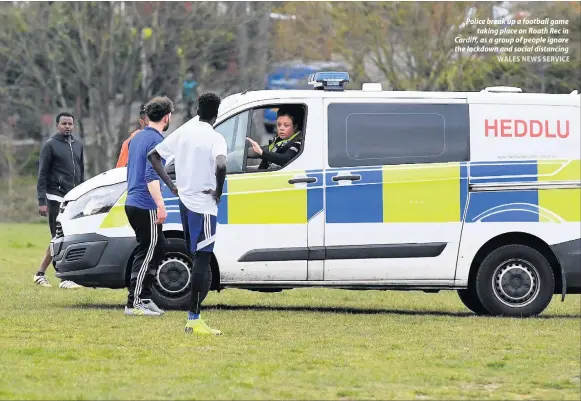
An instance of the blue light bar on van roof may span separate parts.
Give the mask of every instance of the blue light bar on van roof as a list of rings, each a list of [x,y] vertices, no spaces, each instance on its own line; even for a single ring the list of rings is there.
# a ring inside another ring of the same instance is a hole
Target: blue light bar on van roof
[[[344,91],[344,84],[350,82],[350,78],[348,72],[317,72],[310,75],[308,81],[309,85],[313,85],[315,89],[322,89],[326,91]]]

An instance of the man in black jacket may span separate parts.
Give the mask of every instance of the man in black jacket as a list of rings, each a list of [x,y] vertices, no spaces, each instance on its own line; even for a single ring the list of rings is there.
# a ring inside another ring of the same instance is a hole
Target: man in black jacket
[[[62,111],[56,118],[57,133],[47,140],[42,147],[39,160],[39,171],[37,188],[40,216],[48,216],[51,235],[54,239],[56,233],[56,220],[63,197],[72,189],[84,181],[84,168],[83,145],[73,137],[72,132],[74,125],[74,118],[72,114]],[[47,248],[39,269],[33,279],[35,284],[46,287],[52,287],[44,274],[52,260],[50,253],[50,248]],[[75,288],[80,288],[80,286],[68,280],[60,282],[60,288],[70,289]]]

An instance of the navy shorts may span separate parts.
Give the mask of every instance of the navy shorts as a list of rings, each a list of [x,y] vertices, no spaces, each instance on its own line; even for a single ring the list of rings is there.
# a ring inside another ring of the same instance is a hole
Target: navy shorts
[[[180,200],[180,213],[185,237],[188,248],[193,253],[197,251],[208,252],[212,252],[214,248],[216,230],[217,218],[216,216],[208,214],[200,214],[189,210]]]

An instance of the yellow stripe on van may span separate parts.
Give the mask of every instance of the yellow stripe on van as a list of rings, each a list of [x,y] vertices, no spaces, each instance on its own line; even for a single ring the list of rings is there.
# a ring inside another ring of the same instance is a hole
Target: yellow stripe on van
[[[294,184],[289,184],[288,180],[299,175],[305,175],[305,171],[293,171],[283,173],[271,172],[242,174],[229,176],[227,185],[228,197],[228,224],[303,224],[307,222],[307,188],[296,189]]]
[[[539,205],[541,208],[546,209],[567,222],[577,222],[581,221],[581,189],[560,189],[538,190]],[[543,222],[555,221],[555,219],[546,217],[542,215],[540,217],[540,221]]]
[[[581,160],[563,160],[547,161],[543,160],[538,162],[538,182],[557,181],[581,181]]]
[[[445,163],[441,164],[434,164],[399,166],[383,166],[382,170],[383,178],[383,221],[395,223],[408,222],[455,222],[460,221],[460,163]]]
[[[538,191],[539,206],[551,212],[567,222],[577,222],[581,221],[581,189],[542,189]],[[556,160],[554,161],[538,161],[538,182],[570,181],[581,182],[581,160]],[[555,219],[540,215],[540,222],[556,221]]]
[[[117,202],[108,213],[102,223],[100,228],[119,228],[130,225],[129,224],[125,210],[125,204],[127,196],[127,191],[123,193],[123,194]]]

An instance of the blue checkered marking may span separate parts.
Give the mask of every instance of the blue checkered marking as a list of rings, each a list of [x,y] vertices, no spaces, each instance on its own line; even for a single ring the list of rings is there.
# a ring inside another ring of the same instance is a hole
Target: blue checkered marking
[[[162,183],[162,194],[168,214],[165,224],[182,224],[179,207],[179,199],[174,199],[176,198],[165,184]],[[218,224],[227,224],[228,218],[228,209],[227,204],[228,200],[227,191],[227,180],[225,180],[223,191],[224,195],[222,196],[218,205],[218,213],[217,220]]]
[[[223,194],[220,199],[220,203],[218,205],[217,224],[228,224],[228,194],[227,196],[228,190],[228,180],[226,177],[223,187]]]
[[[321,170],[316,170],[311,172],[307,171],[307,177],[313,177],[317,179],[317,182],[307,184],[307,222],[311,219],[317,214],[323,210],[324,206],[324,199],[323,174]]]
[[[500,191],[498,192],[477,192],[471,193],[466,219],[467,224],[476,220],[484,222],[538,222],[538,191]],[[480,183],[537,182],[538,167],[536,161],[515,161],[501,162],[470,162],[470,182],[474,184]]]
[[[337,182],[332,180],[333,177],[342,173],[346,173],[346,169],[339,170],[328,170],[325,175],[326,193],[326,223],[366,223],[383,222],[383,179],[381,170],[353,169],[347,170],[352,174],[356,174],[361,175],[361,180],[352,182],[346,185],[341,185]]]
[[[537,176],[538,170],[536,161],[513,161],[509,162],[472,162],[470,165],[470,183],[484,183],[527,182],[533,182],[537,180]]]
[[[479,192],[470,194],[470,202],[465,223],[470,223],[480,220],[483,222],[539,222],[539,216],[537,211],[538,207],[538,191],[534,190],[530,191]]]
[[[180,215],[179,204],[179,200],[169,189],[164,183],[161,183],[161,189],[164,200],[165,205],[168,215],[166,219],[165,224],[182,224]]]

